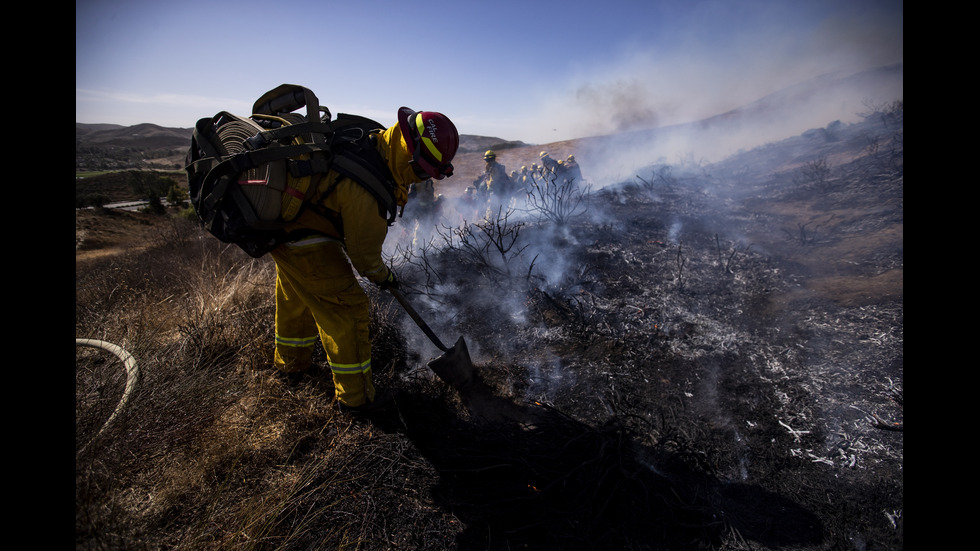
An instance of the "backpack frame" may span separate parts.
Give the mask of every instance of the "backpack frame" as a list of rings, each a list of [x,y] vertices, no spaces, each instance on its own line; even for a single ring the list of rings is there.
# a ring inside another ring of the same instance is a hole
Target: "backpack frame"
[[[251,117],[242,117],[223,111],[197,122],[187,156],[186,169],[192,204],[205,229],[223,242],[236,244],[252,257],[261,257],[282,243],[297,238],[285,229],[310,205],[308,200],[316,191],[321,178],[331,170],[360,184],[378,200],[379,214],[391,226],[396,216],[393,176],[374,144],[375,135],[386,127],[365,117],[340,113],[334,121],[328,109],[321,106],[312,91],[302,86],[283,84],[260,97],[255,103]],[[322,209],[314,209],[321,215],[330,219],[342,234],[341,223]],[[293,112],[305,106],[306,116]]]

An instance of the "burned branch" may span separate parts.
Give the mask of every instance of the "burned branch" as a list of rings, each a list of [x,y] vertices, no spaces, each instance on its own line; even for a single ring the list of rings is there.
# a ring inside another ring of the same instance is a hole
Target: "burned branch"
[[[808,236],[807,228],[813,221],[805,223],[797,223],[797,232],[791,232],[790,230],[784,229],[784,231],[789,239],[798,241],[800,245],[805,246],[811,244],[815,241],[815,232],[811,232]]]
[[[446,282],[445,275],[442,270],[438,269],[438,256],[441,252],[431,240],[413,248],[397,246],[389,261],[392,267],[399,273],[411,274],[412,278],[402,278],[405,282],[411,285],[419,285],[425,289],[431,290],[438,287]]]
[[[796,180],[798,184],[803,186],[812,187],[820,191],[828,191],[830,186],[830,178],[832,171],[828,161],[824,156],[804,163],[799,170],[799,174]]]
[[[437,231],[442,240],[441,252],[444,256],[442,262],[452,266],[456,269],[466,269],[482,275],[486,280],[498,283],[501,277],[507,279],[519,273],[529,273],[535,261],[525,262],[524,253],[529,245],[521,241],[521,232],[526,223],[511,221],[514,211],[509,209],[505,212],[501,206],[496,212],[476,223],[464,223],[455,227],[443,227]]]
[[[540,178],[532,175],[532,182],[527,191],[527,212],[535,216],[541,221],[554,224],[560,227],[566,226],[573,220],[588,212],[591,184],[584,185],[570,178],[561,178],[555,174],[547,174]]]

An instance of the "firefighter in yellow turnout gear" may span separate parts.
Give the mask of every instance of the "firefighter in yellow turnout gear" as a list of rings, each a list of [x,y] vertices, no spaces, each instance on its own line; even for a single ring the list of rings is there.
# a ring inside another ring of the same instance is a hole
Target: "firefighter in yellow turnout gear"
[[[321,180],[311,202],[319,208],[308,208],[287,231],[300,231],[301,238],[284,244],[272,251],[277,270],[276,293],[275,368],[287,373],[299,373],[310,369],[312,352],[317,339],[322,343],[332,375],[337,399],[341,406],[354,409],[369,407],[377,396],[372,377],[369,301],[354,272],[382,287],[398,285],[395,275],[382,261],[382,246],[387,233],[388,221],[380,214],[377,199],[360,184],[331,171]],[[374,143],[394,178],[396,202],[403,207],[408,199],[408,185],[432,178],[441,179],[452,174],[452,163],[459,141],[457,129],[448,118],[437,112],[418,112],[402,107],[398,114],[398,123],[374,135]],[[334,214],[328,218],[320,215],[317,210]]]

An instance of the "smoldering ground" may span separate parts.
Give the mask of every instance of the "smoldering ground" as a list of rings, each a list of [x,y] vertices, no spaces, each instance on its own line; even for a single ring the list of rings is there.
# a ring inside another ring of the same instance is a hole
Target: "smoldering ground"
[[[837,297],[802,292],[814,274],[801,270],[800,260],[848,243],[848,221],[803,244],[793,236],[794,218],[768,211],[788,201],[817,201],[826,210],[872,203],[883,225],[901,223],[901,171],[867,150],[868,136],[880,133],[898,141],[893,128],[867,121],[801,136],[717,162],[639,165],[633,178],[590,190],[588,209],[563,227],[548,223],[523,200],[483,211],[485,218],[465,219],[469,230],[433,224],[424,245],[394,263],[416,299],[447,339],[465,335],[479,369],[481,393],[458,395],[450,391],[433,401],[417,394],[424,363],[434,353],[408,321],[401,328],[419,350],[412,381],[399,396],[402,427],[440,470],[439,499],[467,518],[470,528],[458,541],[486,545],[503,541],[539,544],[575,538],[590,545],[628,548],[664,542],[665,548],[693,548],[736,536],[770,547],[820,547],[832,531],[890,546],[901,539],[901,434],[882,432],[865,412],[892,411],[886,417],[900,416],[902,367],[901,290],[848,307]],[[814,149],[850,160],[835,168],[834,184],[805,180],[797,154]],[[844,520],[813,492],[834,494],[833,504],[848,497],[884,511]],[[901,267],[901,253],[883,242],[877,270]],[[899,477],[879,487],[864,478],[886,472]],[[495,248],[503,235],[512,239],[505,255]],[[799,476],[807,477],[813,485],[801,489]],[[437,406],[440,398],[460,408]]]

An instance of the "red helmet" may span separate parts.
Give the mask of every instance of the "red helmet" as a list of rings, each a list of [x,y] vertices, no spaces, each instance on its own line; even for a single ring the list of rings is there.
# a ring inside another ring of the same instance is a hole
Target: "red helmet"
[[[439,112],[417,111],[402,106],[398,112],[398,122],[414,162],[428,175],[438,180],[453,174],[452,160],[458,148],[459,136],[456,127],[449,118]]]

